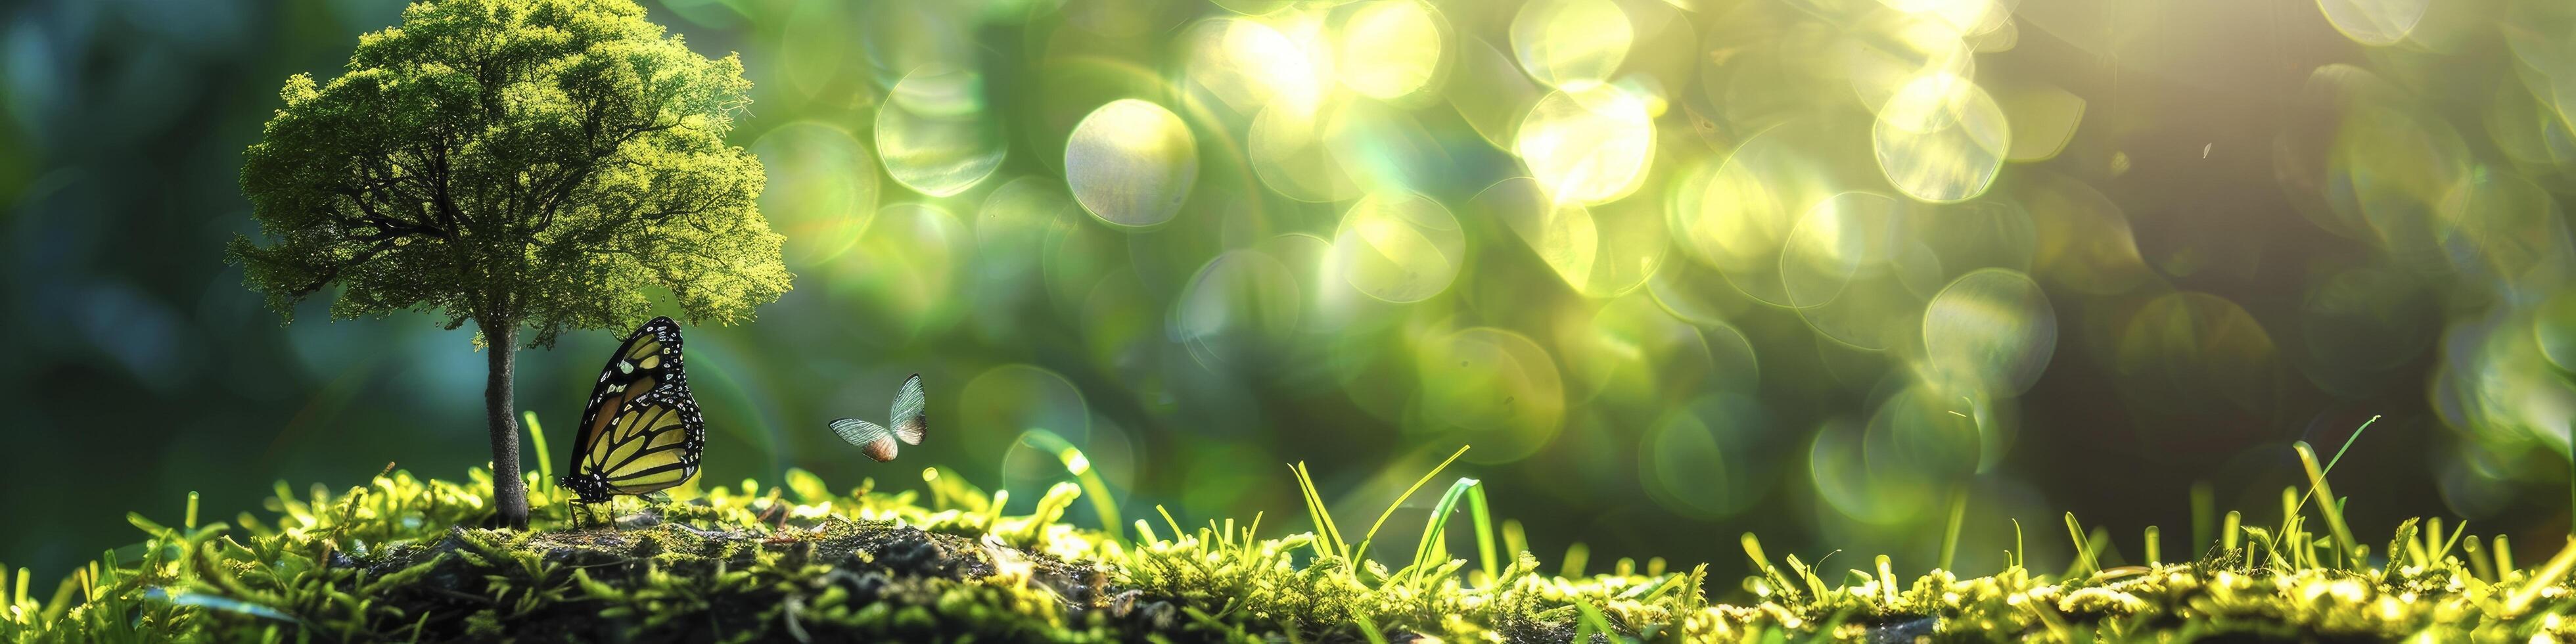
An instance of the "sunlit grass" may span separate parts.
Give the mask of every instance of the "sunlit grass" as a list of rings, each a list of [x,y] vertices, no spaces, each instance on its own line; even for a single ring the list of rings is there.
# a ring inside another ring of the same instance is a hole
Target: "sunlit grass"
[[[1683,641],[2182,641],[2218,633],[2292,639],[2525,642],[2576,636],[2565,616],[2575,601],[2576,541],[2533,569],[2516,566],[2504,535],[2487,541],[2437,517],[2404,521],[2381,550],[2359,542],[2327,480],[2335,463],[2295,445],[2309,486],[2282,490],[2284,515],[2274,525],[2245,525],[2239,511],[2180,547],[2206,555],[2168,564],[2160,528],[2141,534],[2142,561],[2122,560],[2111,536],[2069,512],[2062,517],[2075,553],[2057,575],[2039,573],[2018,530],[2004,568],[1978,578],[1941,568],[1908,579],[1886,555],[1838,575],[1792,552],[1774,558],[1750,532],[1739,538],[1753,572],[1736,592],[1708,582],[1707,564],[1682,569],[1622,558],[1604,574],[1586,571],[1587,549],[1575,543],[1549,574],[1511,521],[1495,522],[1478,479],[1453,478],[1404,561],[1375,561],[1367,547],[1396,512],[1466,449],[1417,478],[1352,544],[1303,465],[1289,465],[1305,501],[1308,530],[1289,533],[1255,509],[1249,522],[1211,518],[1195,529],[1159,507],[1160,528],[1140,519],[1128,541],[1098,480],[1053,484],[1027,514],[1008,514],[1009,491],[983,492],[950,470],[924,470],[927,492],[879,490],[872,480],[841,492],[804,470],[790,470],[778,485],[714,486],[679,502],[621,503],[618,527],[571,528],[572,511],[542,486],[532,532],[484,530],[489,472],[472,470],[463,483],[421,478],[397,469],[347,491],[278,489],[263,513],[203,523],[192,494],[177,526],[131,514],[144,542],[108,551],[39,597],[27,571],[0,572],[0,641],[485,639],[507,632],[521,637],[1079,641],[1346,641]],[[1055,452],[1077,481],[1088,471],[1079,449],[1033,432],[1030,444]],[[1093,495],[1104,530],[1067,525],[1063,513],[1082,496]],[[1942,536],[1944,559],[1960,544],[1957,519]],[[1461,538],[1474,542],[1474,560],[1453,557],[1449,548]]]

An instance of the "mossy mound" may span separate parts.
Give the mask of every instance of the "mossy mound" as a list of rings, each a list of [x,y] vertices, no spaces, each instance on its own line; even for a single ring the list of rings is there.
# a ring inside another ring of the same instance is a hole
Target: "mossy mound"
[[[2087,554],[2062,575],[2039,575],[2018,564],[1990,576],[1963,579],[1943,570],[1905,580],[1887,562],[1829,578],[1793,555],[1772,560],[1748,534],[1743,545],[1760,573],[1744,581],[1750,602],[1710,603],[1705,567],[1677,571],[1622,561],[1606,574],[1545,574],[1529,552],[1495,551],[1490,531],[1475,527],[1476,563],[1450,557],[1439,539],[1424,540],[1401,568],[1358,558],[1326,515],[1309,512],[1319,530],[1260,539],[1258,523],[1182,530],[1176,521],[1133,524],[1134,532],[1079,529],[1059,522],[1080,488],[1066,483],[1047,491],[1030,515],[1003,515],[1004,493],[983,494],[949,476],[933,476],[933,502],[861,488],[833,494],[811,475],[792,471],[784,486],[715,487],[680,501],[624,502],[615,521],[580,521],[563,505],[542,505],[534,531],[481,529],[486,473],[454,484],[394,472],[342,493],[277,494],[267,516],[201,524],[192,510],[177,528],[134,516],[147,541],[108,552],[40,602],[17,573],[0,612],[0,641],[1247,641],[1277,642],[1852,641],[2568,641],[2576,626],[2563,616],[2576,605],[2576,547],[2533,569],[2517,568],[2456,531],[2407,522],[2377,558],[2331,516],[2332,537],[2309,533],[2304,516],[2267,528],[2242,527],[2198,562],[2103,567]],[[1452,510],[1476,488],[1464,480],[1439,505]],[[1427,534],[1445,533],[1439,512]]]
[[[381,589],[372,599],[388,615],[465,615],[466,619],[419,622],[403,639],[438,641],[516,638],[531,641],[680,641],[752,638],[840,641],[1049,640],[1109,639],[1149,630],[1132,603],[1112,604],[1104,573],[1095,566],[905,525],[831,517],[811,525],[772,531],[702,529],[681,523],[661,523],[638,529],[595,528],[528,533],[458,528],[434,545],[397,547],[372,560],[347,559],[378,579],[400,577],[411,580]],[[1035,601],[1050,604],[1044,611],[1002,610]],[[508,602],[521,594],[540,598],[534,602]]]

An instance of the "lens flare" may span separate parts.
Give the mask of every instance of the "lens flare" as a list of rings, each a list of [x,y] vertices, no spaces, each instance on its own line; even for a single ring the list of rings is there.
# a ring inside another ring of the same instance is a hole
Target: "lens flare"
[[[1936,295],[1926,307],[1921,326],[1927,364],[1947,381],[1980,383],[2004,395],[2017,395],[2031,388],[2053,356],[2057,337],[2056,316],[2039,285],[2024,274],[2006,269],[1984,269],[1959,277]]]
[[[1493,327],[1473,327],[1429,339],[1415,348],[1421,414],[1441,428],[1449,428],[1485,454],[1469,456],[1479,462],[1507,462],[1525,458],[1547,444],[1563,425],[1566,410],[1565,391],[1553,359],[1541,346],[1518,333]]]
[[[2344,35],[2358,43],[2375,46],[2393,45],[2405,39],[2421,23],[2431,4],[2430,0],[2318,0],[2317,4],[2331,24]]]
[[[1522,5],[1510,24],[1510,39],[1516,59],[1531,78],[1561,90],[1581,91],[1598,85],[1609,79],[1627,57],[1634,38],[1633,26],[1620,6],[1610,0],[1536,0]]]
[[[1957,27],[1935,16],[1881,10],[1874,11],[1837,35],[1836,46],[1841,55],[1839,71],[1848,78],[1850,96],[1863,108],[1876,110],[1902,94],[1919,79],[1946,75],[1966,79],[1976,77],[1974,52]]]
[[[2009,126],[2008,160],[2018,162],[2041,161],[2057,157],[2072,140],[2085,114],[2086,102],[2082,97],[2055,85],[2034,82],[2011,85],[1997,90],[1994,97]]]
[[[1444,206],[1424,196],[1407,193],[1381,193],[1362,198],[1343,214],[1334,239],[1331,262],[1352,287],[1371,297],[1390,302],[1413,302],[1427,299],[1447,289],[1458,274],[1464,258],[1465,239],[1457,221]]]
[[[1202,366],[1222,373],[1229,369],[1263,369],[1293,359],[1284,353],[1299,324],[1301,295],[1295,274],[1278,260],[1258,250],[1244,249],[1226,252],[1209,261],[1183,288],[1170,320],[1170,336],[1179,340]]]
[[[1620,199],[1638,188],[1653,157],[1655,133],[1644,100],[1616,86],[1597,86],[1578,94],[1559,91],[1542,98],[1529,112],[1518,129],[1513,149],[1552,200],[1563,203],[1594,204]]]
[[[1928,202],[1942,203],[1962,201],[1983,194],[1995,178],[2008,151],[2011,132],[1998,105],[1985,91],[1963,77],[1944,71],[1919,77],[1904,86],[1879,111],[1873,139],[1879,165],[1889,181],[1909,196]]]
[[[758,198],[761,209],[788,238],[786,256],[791,265],[814,265],[831,259],[850,248],[867,228],[878,210],[879,182],[875,161],[851,133],[835,125],[819,121],[796,121],[766,132],[749,147],[763,159],[767,187]]]
[[[1790,121],[1757,133],[1734,150],[1710,175],[1678,181],[1667,215],[1671,233],[1680,238],[1682,248],[1695,259],[1719,271],[1727,283],[1758,301],[1784,306],[1795,306],[1782,286],[1782,246],[1795,226],[1818,204],[1839,193],[1859,187],[1886,185],[1873,165],[1851,155],[1836,156],[1830,151],[1866,149],[1865,123],[1849,117],[1819,116]]]
[[[877,113],[874,134],[878,151],[890,176],[899,184],[933,198],[951,196],[973,187],[997,170],[1007,153],[997,119],[985,109],[983,81],[978,73],[956,69],[932,67],[914,71],[896,84]]]
[[[1321,99],[1317,68],[1309,62],[1310,54],[1299,44],[1268,24],[1251,19],[1217,18],[1199,22],[1184,35],[1181,46],[1186,50],[1185,77],[1238,114],[1254,114],[1274,100],[1294,105],[1313,105]]]
[[[1359,196],[1362,190],[1331,149],[1327,127],[1348,102],[1338,100],[1320,104],[1279,101],[1263,108],[1254,119],[1247,138],[1247,152],[1252,170],[1263,186],[1282,196],[1304,202],[1338,202]]]
[[[1480,38],[1468,35],[1457,47],[1458,61],[1454,68],[1457,80],[1446,87],[1444,92],[1450,105],[1479,137],[1498,148],[1509,148],[1516,139],[1518,128],[1529,109],[1548,93],[1544,87],[1536,84],[1516,66],[1512,59],[1494,45]]]
[[[1720,519],[1742,513],[1764,497],[1779,478],[1782,460],[1769,455],[1779,450],[1774,438],[1780,435],[1773,418],[1756,398],[1737,393],[1706,394],[1667,412],[1649,428],[1639,448],[1638,479],[1660,506],[1702,520]]]
[[[1179,211],[1199,175],[1198,146],[1187,125],[1175,114],[1154,103],[1136,99],[1121,99],[1098,107],[1075,127],[1065,151],[1066,179],[1078,203],[1101,221],[1120,227],[1150,227],[1169,222]]]
[[[1384,100],[1400,99],[1429,87],[1441,72],[1449,37],[1437,10],[1420,0],[1391,0],[1361,4],[1340,22],[1336,67],[1344,86],[1364,96]]]
[[[860,334],[866,341],[899,345],[943,329],[955,321],[963,301],[954,297],[964,278],[962,268],[972,261],[975,240],[962,222],[942,208],[926,204],[904,203],[885,206],[846,260],[830,263],[833,291],[854,294],[865,314],[853,317],[849,329],[874,331]]]

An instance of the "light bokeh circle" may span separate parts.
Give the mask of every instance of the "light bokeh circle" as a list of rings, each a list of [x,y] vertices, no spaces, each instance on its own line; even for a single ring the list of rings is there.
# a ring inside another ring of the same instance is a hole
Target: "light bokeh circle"
[[[1565,387],[1553,359],[1539,344],[1514,331],[1491,327],[1472,327],[1422,341],[1414,351],[1420,388],[1419,411],[1437,427],[1447,428],[1478,448],[1470,458],[1482,462],[1508,462],[1527,457],[1549,442],[1563,425],[1566,412]]]
[[[1982,88],[1965,78],[1945,71],[1920,76],[1902,87],[1880,110],[1873,131],[1873,146],[1880,168],[1890,182],[1910,197],[1929,202],[1944,203],[1961,201],[1981,195],[1993,183],[2010,148],[2010,132],[2000,107]]]
[[[986,109],[983,80],[976,72],[940,66],[917,69],[897,82],[877,112],[873,133],[877,149],[890,176],[901,185],[934,198],[960,194],[995,173],[1008,153],[997,116]]]
[[[1616,200],[1636,190],[1645,178],[1655,150],[1655,132],[1645,99],[1617,87],[1604,85],[1576,93],[1560,91],[1547,95],[1529,110],[1517,132],[1513,150],[1554,202],[1593,204]]]
[[[2039,285],[2025,274],[2007,269],[1991,268],[1969,272],[1946,285],[1926,306],[1921,324],[1927,364],[1944,378],[1982,383],[2005,395],[2018,395],[2034,385],[2054,354],[2058,331],[2055,313]]]
[[[1095,217],[1114,226],[1137,228],[1156,226],[1171,221],[1189,195],[1199,173],[1197,142],[1184,120],[1161,105],[1138,99],[1119,99],[1096,108],[1076,125],[1065,146],[1066,179],[1077,202]]]
[[[848,250],[873,220],[880,195],[879,177],[873,155],[847,129],[823,121],[805,120],[785,124],[765,133],[749,147],[761,160],[767,184],[758,199],[760,210],[787,238],[784,258],[792,266],[812,265],[829,260]]]
[[[1330,263],[1351,286],[1372,297],[1391,302],[1413,302],[1427,299],[1447,289],[1463,265],[1466,240],[1456,218],[1442,204],[1416,193],[1377,193],[1360,199],[1343,215],[1334,237]]]

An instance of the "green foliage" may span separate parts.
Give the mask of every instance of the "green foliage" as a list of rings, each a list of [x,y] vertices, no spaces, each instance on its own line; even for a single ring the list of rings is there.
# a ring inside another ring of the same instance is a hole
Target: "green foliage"
[[[1514,547],[1508,564],[1470,571],[1445,548],[1448,514],[1479,514],[1482,485],[1459,478],[1444,495],[1411,562],[1394,572],[1333,537],[1331,517],[1308,507],[1321,531],[1262,538],[1260,513],[1244,528],[1229,520],[1186,531],[1166,512],[1167,536],[1139,521],[1135,542],[1061,522],[1084,487],[1069,480],[1052,486],[1028,515],[1005,515],[1006,492],[988,494],[935,469],[924,475],[940,493],[927,504],[914,492],[876,491],[873,480],[839,493],[813,474],[791,469],[780,486],[715,487],[681,501],[612,508],[623,528],[579,527],[569,505],[541,504],[535,532],[464,529],[490,514],[477,493],[491,484],[480,469],[459,484],[393,471],[345,492],[278,490],[267,515],[200,525],[192,503],[176,528],[134,514],[145,542],[108,552],[42,600],[30,595],[24,572],[1,581],[0,640],[21,641],[607,639],[1001,641],[1440,641],[1767,642],[1808,641],[2184,641],[2213,634],[2289,639],[2515,642],[2576,637],[2566,614],[2576,603],[2576,541],[2534,570],[2437,520],[2405,521],[2376,560],[2367,548],[2309,531],[2306,515],[2293,511],[2272,527],[2239,526],[2251,539],[2221,538],[2196,562],[2118,566],[2107,536],[2066,517],[2079,557],[2111,557],[2059,576],[2036,574],[2021,561],[1977,579],[1938,569],[1907,580],[1884,555],[1870,569],[1829,576],[1793,554],[1779,568],[1750,533],[1741,540],[1757,574],[1742,581],[1750,602],[1711,603],[1705,564],[1685,571],[1622,560],[1607,574],[1546,575],[1534,554]],[[1481,552],[1495,547],[1491,529],[1474,534]],[[2295,508],[2301,490],[2287,489],[2284,508]],[[2318,467],[2311,492],[2326,494]]]
[[[240,181],[271,244],[236,237],[227,254],[246,267],[246,281],[281,312],[331,283],[345,288],[331,309],[335,318],[375,316],[406,309],[443,311],[451,328],[475,319],[488,330],[526,323],[540,345],[567,329],[615,327],[650,316],[652,289],[667,290],[690,317],[731,323],[788,289],[790,277],[780,260],[781,241],[755,207],[764,179],[758,159],[723,140],[750,99],[738,56],[708,60],[645,18],[645,11],[628,0],[447,0],[411,5],[401,25],[363,36],[344,74],[325,83],[297,74],[280,93],[284,102],[249,153]]]

